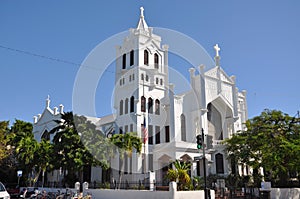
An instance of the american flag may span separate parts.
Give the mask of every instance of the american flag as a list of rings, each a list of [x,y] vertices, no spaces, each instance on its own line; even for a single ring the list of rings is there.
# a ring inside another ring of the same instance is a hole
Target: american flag
[[[148,134],[146,124],[146,119],[144,116],[144,122],[143,123],[142,130],[144,137],[143,141],[145,145],[146,141],[147,143],[148,138]]]

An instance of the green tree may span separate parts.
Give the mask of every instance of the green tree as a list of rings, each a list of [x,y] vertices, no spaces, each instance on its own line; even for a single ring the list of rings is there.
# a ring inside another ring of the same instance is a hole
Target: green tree
[[[68,171],[68,175],[64,176],[65,180],[68,184],[73,184],[78,173],[79,175],[79,179],[82,183],[83,179],[83,171],[84,167],[91,166],[97,166],[99,165],[105,168],[108,167],[103,162],[96,159],[91,153],[88,149],[94,149],[93,153],[101,154],[101,150],[104,154],[104,149],[100,144],[104,138],[101,134],[101,132],[96,130],[96,126],[89,121],[88,121],[86,117],[82,116],[73,115],[72,111],[62,114],[61,120],[55,121],[59,124],[57,127],[50,131],[50,133],[55,134],[53,139],[54,147],[54,153],[58,155],[55,156],[54,164],[56,169],[61,169],[64,171]],[[99,146],[98,148],[94,146]],[[85,146],[89,145],[89,147]]]
[[[169,169],[166,175],[166,179],[167,177],[170,181],[174,181],[178,182],[178,189],[180,190],[189,189],[191,181],[191,179],[188,173],[191,167],[191,163],[183,162],[179,160],[177,160],[173,162],[175,169]]]
[[[15,152],[17,160],[18,168],[22,170],[24,179],[30,184],[27,185],[31,186],[34,181],[34,176],[31,175],[35,169],[35,167],[38,162],[36,158],[36,153],[39,147],[37,142],[34,138],[32,131],[33,128],[31,123],[20,120],[16,120],[12,126],[11,128],[8,136],[10,140],[9,144],[15,148]]]
[[[16,159],[14,151],[14,147],[9,143],[9,139],[8,135],[10,130],[8,121],[0,121],[0,141],[1,139],[0,146],[0,179],[5,179],[6,182],[16,182],[17,179],[16,174]]]
[[[122,178],[124,171],[124,165],[123,161],[126,153],[128,157],[131,157],[134,149],[136,150],[136,152],[140,154],[141,152],[142,147],[142,143],[141,138],[139,138],[135,132],[128,132],[124,134],[115,134],[111,137],[111,141],[117,151],[118,151],[120,158],[121,169],[119,177],[119,183],[118,188],[120,188]]]
[[[0,146],[0,163],[9,155],[7,145],[8,140],[7,138],[7,134],[9,130],[9,122],[7,121],[0,121],[0,141],[1,139]]]
[[[300,158],[298,154],[300,151],[300,123],[299,118],[295,118],[276,110],[264,110],[261,115],[247,121],[246,124],[246,131],[240,132],[224,142],[230,159],[237,163],[243,163],[252,167],[256,172],[260,167],[264,168],[264,175],[267,180],[271,180],[279,185],[286,184],[288,179],[288,174],[291,172],[299,173],[300,169]]]
[[[44,184],[44,175],[48,168],[50,171],[53,167],[53,165],[51,164],[53,157],[54,147],[52,143],[48,140],[42,139],[42,140],[39,144],[38,142],[38,147],[35,154],[35,161],[38,171],[35,178],[34,179],[34,183],[37,182],[38,179],[41,173],[42,173],[42,187]]]

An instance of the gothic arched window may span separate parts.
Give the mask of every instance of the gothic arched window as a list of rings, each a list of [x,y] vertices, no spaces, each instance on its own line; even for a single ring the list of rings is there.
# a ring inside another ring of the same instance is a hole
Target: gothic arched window
[[[125,103],[125,114],[129,113],[128,112],[128,102],[129,102],[128,98],[126,98]]]
[[[49,140],[50,140],[50,134],[46,129],[42,135],[42,139]]]
[[[219,174],[224,174],[224,166],[223,155],[219,153],[215,155],[216,165],[216,173]]]
[[[144,80],[144,74],[142,72],[141,76],[141,80]]]
[[[120,101],[119,112],[121,116],[123,113],[123,100]]]
[[[144,65],[149,65],[149,52],[146,50],[144,50]]]
[[[148,98],[148,113],[153,113],[153,100],[150,96],[150,98]]]
[[[155,101],[155,113],[156,115],[160,115],[160,102],[157,98]]]
[[[141,112],[145,112],[146,110],[146,99],[143,95],[141,98]]]
[[[130,101],[130,112],[134,112],[134,96],[131,96]]]
[[[186,119],[184,114],[181,114],[180,118],[181,122],[181,139],[182,141],[186,141]]]
[[[131,50],[130,53],[130,66],[134,65],[134,50]]]
[[[126,54],[123,54],[122,59],[122,69],[126,69]]]
[[[154,66],[157,70],[159,67],[159,57],[157,53],[155,53],[154,56]]]

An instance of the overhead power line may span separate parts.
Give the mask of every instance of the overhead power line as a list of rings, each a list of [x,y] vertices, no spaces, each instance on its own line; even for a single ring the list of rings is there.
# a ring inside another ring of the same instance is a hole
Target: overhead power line
[[[81,63],[77,63],[70,61],[66,60],[52,57],[35,53],[28,51],[26,51],[18,49],[5,46],[1,45],[0,44],[0,48],[10,51],[13,51],[21,54],[25,54],[26,55],[40,58],[62,63],[70,65],[79,66],[81,66],[95,70],[100,70],[96,67],[90,66],[79,64]],[[107,69],[106,68],[104,72],[115,73],[114,71],[111,71]]]

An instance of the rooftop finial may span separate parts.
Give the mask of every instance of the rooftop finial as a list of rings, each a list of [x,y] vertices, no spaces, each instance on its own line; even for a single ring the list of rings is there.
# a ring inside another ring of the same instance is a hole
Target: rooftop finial
[[[142,7],[140,7],[140,16],[143,17],[144,17],[144,8]]]
[[[49,107],[50,105],[50,96],[48,94],[46,101],[46,107]]]
[[[219,51],[221,50],[218,45],[217,43],[214,47],[214,48],[216,52],[216,57],[220,56],[219,55]]]
[[[214,47],[214,48],[216,52],[215,60],[216,66],[220,66],[220,58],[219,54],[220,48],[217,43]]]

